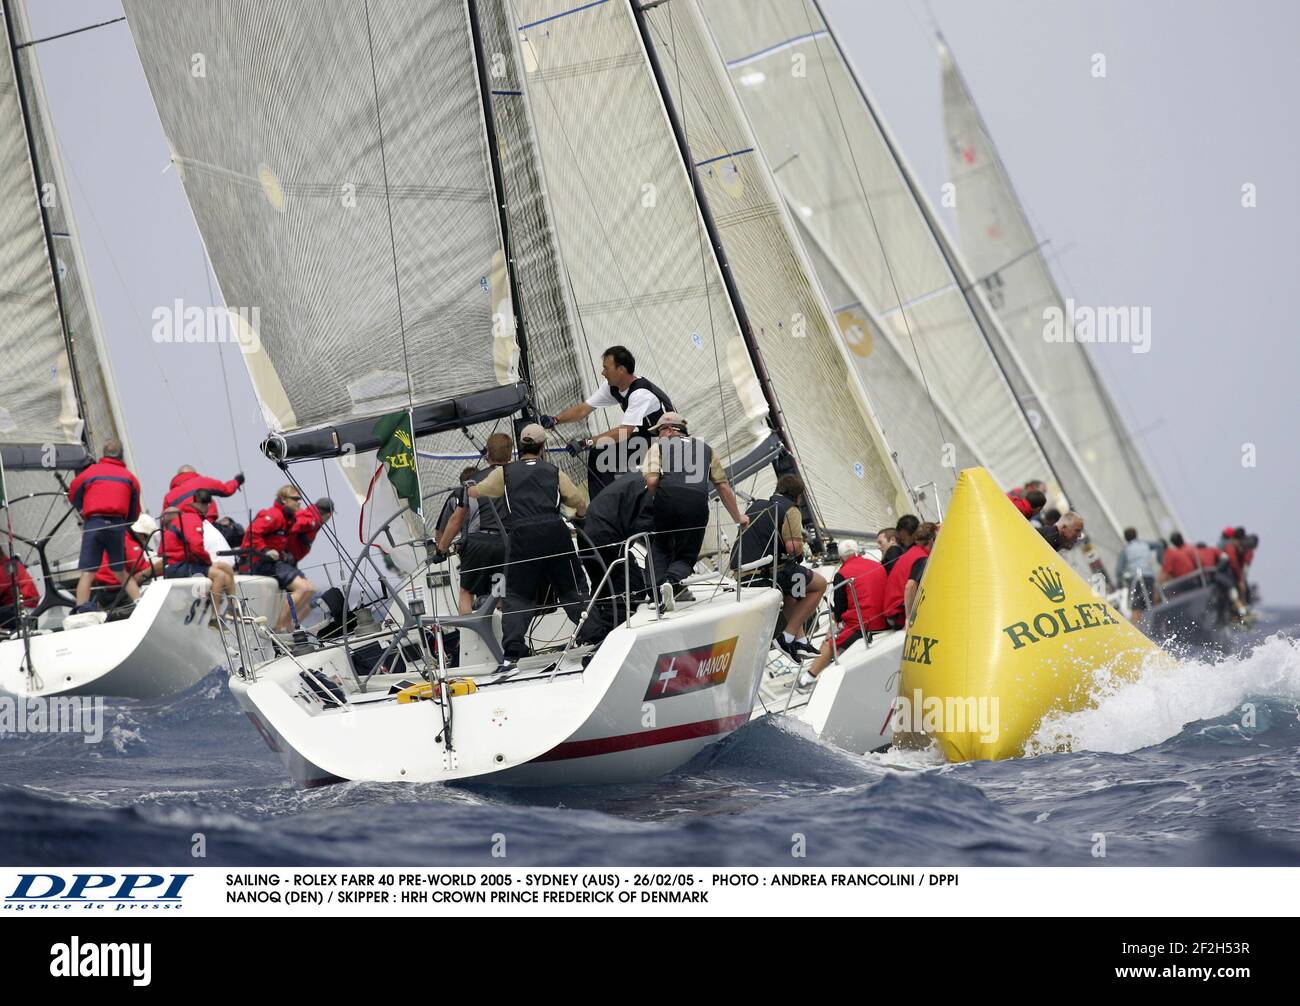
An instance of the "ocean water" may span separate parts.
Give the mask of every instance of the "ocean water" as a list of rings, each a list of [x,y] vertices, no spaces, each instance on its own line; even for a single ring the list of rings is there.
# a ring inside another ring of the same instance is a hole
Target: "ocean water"
[[[1249,651],[1217,662],[1192,662],[1101,693],[1096,708],[1043,724],[1037,737],[1046,752],[1069,736],[1072,750],[1000,762],[948,766],[926,751],[858,756],[821,744],[798,725],[773,718],[751,723],[671,777],[636,786],[527,790],[475,786],[343,784],[310,791],[296,790],[216,675],[176,698],[150,703],[107,699],[104,740],[93,745],[72,734],[7,736],[0,740],[0,865],[230,866],[235,865],[744,865],[748,866],[989,865],[1300,865],[1300,610],[1267,613]],[[207,857],[191,855],[200,834]]]

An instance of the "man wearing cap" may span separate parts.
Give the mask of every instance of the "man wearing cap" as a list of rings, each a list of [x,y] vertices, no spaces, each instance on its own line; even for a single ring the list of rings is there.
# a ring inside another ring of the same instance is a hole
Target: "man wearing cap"
[[[593,498],[620,473],[637,468],[651,443],[651,428],[673,405],[667,394],[647,379],[635,375],[636,359],[626,347],[619,345],[607,348],[602,355],[602,386],[586,401],[551,415],[540,416],[540,423],[546,429],[583,420],[597,408],[617,406],[623,412],[623,422],[618,426],[579,442],[580,446],[591,448],[588,458],[588,492]]]
[[[674,599],[690,600],[690,594],[680,583],[693,572],[701,551],[709,516],[709,485],[713,485],[732,518],[743,529],[750,519],[738,509],[735,496],[720,462],[708,444],[688,434],[686,420],[679,412],[667,411],[650,430],[659,437],[647,450],[643,465],[645,481],[654,501],[654,531],[651,550],[656,587],[670,583]]]
[[[527,633],[545,587],[551,587],[558,602],[576,625],[584,610],[575,555],[568,526],[560,514],[561,502],[573,508],[580,518],[586,511],[587,499],[562,470],[541,458],[547,431],[537,423],[530,423],[519,432],[519,459],[493,469],[485,478],[468,486],[469,497],[479,500],[505,500],[507,534],[505,596],[502,627],[505,661],[501,670],[509,673],[520,659],[528,654]]]
[[[300,565],[310,550],[319,531],[331,519],[334,509],[333,501],[328,497],[321,497],[314,503],[303,506],[296,512],[285,543],[285,551],[291,556],[294,565]]]

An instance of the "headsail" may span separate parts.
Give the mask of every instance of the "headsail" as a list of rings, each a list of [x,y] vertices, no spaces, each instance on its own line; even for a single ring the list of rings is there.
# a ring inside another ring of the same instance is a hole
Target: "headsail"
[[[727,465],[746,457],[768,438],[766,403],[726,295],[719,269],[707,246],[697,206],[629,8],[625,3],[580,4],[564,0],[523,0],[504,4],[517,32],[524,72],[523,87],[546,180],[545,193],[575,316],[580,358],[597,362],[602,349],[614,344],[628,345],[638,359],[638,370],[664,388],[691,423],[692,432],[708,441]],[[610,414],[604,428],[617,424],[619,416]]]
[[[73,446],[82,444],[83,425],[67,351],[61,307],[44,216],[32,143],[39,128],[28,115],[31,102],[27,82],[20,80],[14,48],[20,34],[9,3],[3,9],[7,39],[0,60],[0,236],[0,335],[4,348],[5,366],[0,377],[0,444],[40,448],[45,444]],[[11,469],[19,466],[19,455],[12,451],[5,452]]]
[[[657,54],[704,193],[745,308],[755,345],[774,391],[804,479],[816,504],[817,516],[827,527],[857,534],[892,524],[912,507],[862,389],[841,348],[840,337],[763,157],[758,149],[694,0],[682,0],[646,10],[647,40]]]
[[[1056,309],[1068,333],[1070,326],[1062,299],[1044,255],[990,135],[946,43],[939,44],[949,173],[957,192],[955,213],[964,253],[1010,338],[1097,486],[1121,522],[1134,525],[1147,539],[1170,533],[1174,519],[1083,343],[1048,342],[1044,337],[1046,312]]]
[[[79,525],[61,498],[71,474],[47,467],[51,459],[65,465],[80,464],[84,448],[97,455],[107,438],[119,438],[130,462],[131,449],[73,209],[74,197],[48,106],[36,46],[13,49],[7,42],[0,63],[6,72],[21,73],[0,83],[0,131],[13,140],[4,144],[3,184],[13,197],[3,196],[0,250],[4,291],[0,296],[0,337],[6,340],[6,361],[14,361],[0,378],[0,442],[26,445],[23,450],[6,451],[9,519],[18,538],[15,549],[24,562],[35,565],[36,551],[26,542],[49,538],[45,554],[55,568],[75,566],[79,547]],[[22,401],[32,394],[47,405],[56,400],[59,419],[56,436],[39,438]],[[24,0],[7,0],[3,8],[12,19],[12,42],[20,46],[33,36]],[[27,275],[39,281],[40,296],[25,295],[9,284],[17,275],[11,268],[25,257],[29,263]],[[10,168],[27,158],[28,180],[16,190]],[[67,336],[62,333],[52,276],[56,275]],[[46,370],[22,363],[28,353],[46,358]],[[26,325],[33,325],[30,341],[18,342]],[[42,229],[42,208],[51,239],[46,245]],[[42,201],[38,202],[34,180],[40,179]],[[42,380],[53,366],[54,382]],[[25,106],[29,135],[20,116]],[[53,271],[47,248],[54,249]]]
[[[1034,405],[1035,389],[1020,377],[1018,361],[999,338],[995,322],[943,234],[919,188],[813,0],[775,0],[757,7],[734,0],[701,0],[761,145],[775,166],[778,183],[825,254],[875,308],[897,348],[944,409],[960,417],[966,432],[1002,484],[1011,485],[1033,476],[1057,476],[1074,503],[1089,513],[1099,533],[1118,538],[1100,503],[1073,466],[1069,444],[1057,435],[1047,410]],[[1035,426],[1025,412],[1037,412]]]

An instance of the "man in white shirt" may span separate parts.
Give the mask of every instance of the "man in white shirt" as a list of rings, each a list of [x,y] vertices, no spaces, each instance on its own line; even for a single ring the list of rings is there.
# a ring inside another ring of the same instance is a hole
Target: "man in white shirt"
[[[585,402],[569,407],[551,416],[539,416],[539,423],[548,430],[562,424],[582,421],[597,408],[618,406],[624,415],[620,425],[578,442],[581,447],[591,448],[588,456],[588,496],[593,497],[620,473],[636,470],[652,440],[650,430],[665,413],[673,409],[672,402],[664,392],[645,378],[635,376],[635,357],[625,346],[612,346],[602,354],[602,386]]]

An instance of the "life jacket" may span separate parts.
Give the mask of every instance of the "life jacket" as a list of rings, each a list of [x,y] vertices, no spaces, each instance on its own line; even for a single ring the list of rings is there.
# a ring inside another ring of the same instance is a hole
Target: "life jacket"
[[[1181,546],[1170,546],[1166,548],[1162,564],[1162,572],[1172,580],[1195,572],[1198,564],[1195,550],[1191,545],[1185,544]]]
[[[920,558],[928,555],[929,551],[921,545],[915,543],[895,562],[888,575],[884,603],[884,614],[892,619],[903,612],[905,589],[914,565]]]
[[[203,508],[194,501],[194,496],[202,490],[214,496],[229,497],[238,491],[239,483],[232,479],[224,482],[204,476],[194,472],[178,473],[172,478],[168,492],[164,498],[163,510],[173,507],[181,510],[190,509],[202,513],[206,520],[215,522],[218,515],[216,504],[210,500]]]
[[[539,458],[522,458],[505,464],[503,474],[505,489],[504,495],[507,509],[506,524],[511,531],[521,525],[559,517],[560,493],[558,468],[550,463]]]
[[[697,504],[707,507],[710,483],[709,472],[713,456],[712,448],[701,439],[683,436],[659,438],[660,479],[655,495],[657,499],[688,505]]]
[[[186,509],[179,512],[178,516],[170,517],[162,523],[161,548],[166,566],[173,566],[183,563],[198,563],[207,567],[212,565],[212,559],[204,546],[203,537],[203,517],[193,509]]]
[[[796,508],[796,504],[786,496],[776,495],[767,500],[756,500],[747,508],[746,513],[750,518],[750,523],[740,534],[731,554],[732,569],[736,569],[764,557],[771,559],[774,554],[780,555],[784,550],[784,544],[780,537],[780,530],[790,509]]]
[[[134,536],[128,531],[124,531],[124,551],[126,563],[122,574],[129,577],[149,567],[148,559],[144,555],[144,550]],[[108,556],[105,552],[94,579],[95,585],[114,588],[121,586],[110,567]]]
[[[884,606],[888,577],[882,564],[863,556],[853,556],[845,561],[836,575],[836,580],[852,580],[852,587],[845,585],[836,590],[834,605],[840,614],[842,631],[855,630],[862,627],[858,617],[859,611],[869,631],[880,631],[886,628]]]
[[[258,512],[244,536],[242,547],[262,551],[275,550],[283,553],[288,551],[287,544],[293,517],[277,502]],[[258,561],[259,557],[254,556],[252,561]]]
[[[1221,554],[1220,550],[1212,546],[1207,545],[1196,548],[1195,552],[1197,560],[1199,566],[1207,570],[1212,570],[1216,568]]]
[[[140,484],[120,459],[105,457],[80,472],[69,486],[68,497],[73,506],[80,511],[83,517],[102,516],[123,518],[133,522],[140,514]]]
[[[644,389],[650,391],[659,401],[660,407],[643,418],[634,436],[648,443],[650,435],[649,431],[667,411],[673,411],[673,406],[669,397],[653,383],[642,377],[637,377],[631,382],[626,390],[621,391],[610,384],[610,392],[622,411],[626,412],[632,393],[637,390]],[[629,437],[629,443],[633,437]]]
[[[502,533],[510,511],[508,501],[505,497],[499,498],[473,498],[464,490],[461,505],[467,506],[468,510],[465,522],[462,526],[461,537],[479,532]],[[470,479],[471,483],[481,482],[500,466],[490,465],[475,473]]]

